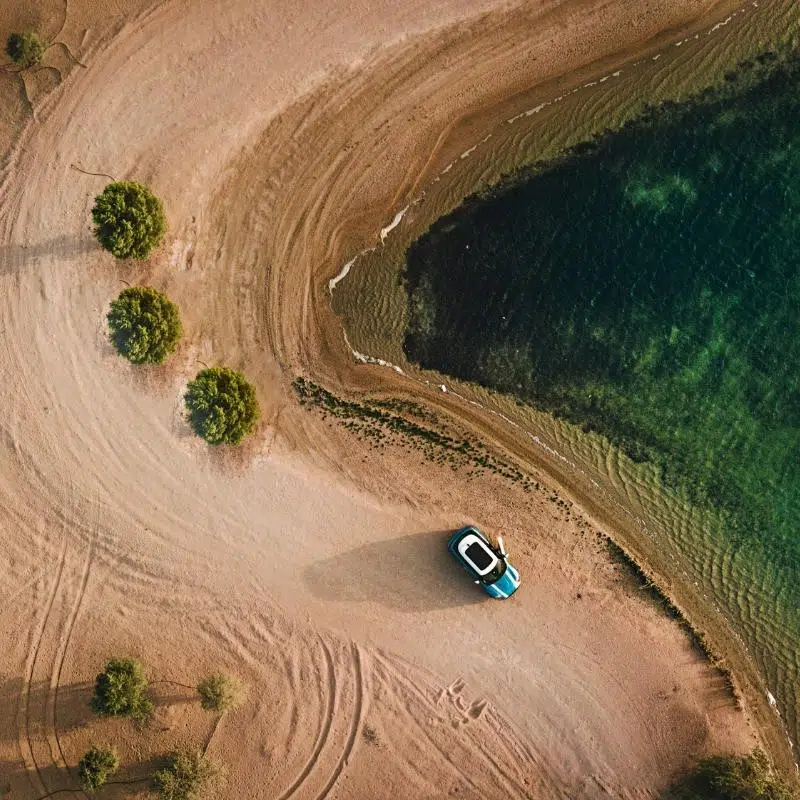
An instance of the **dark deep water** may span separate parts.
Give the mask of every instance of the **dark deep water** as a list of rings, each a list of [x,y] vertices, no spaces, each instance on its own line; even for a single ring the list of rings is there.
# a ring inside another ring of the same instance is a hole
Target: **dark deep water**
[[[792,737],[798,742],[797,693],[800,666],[800,58],[764,59],[740,72],[727,86],[690,103],[651,110],[646,117],[535,170],[524,179],[469,202],[434,226],[408,249],[407,266],[410,320],[405,343],[406,355],[420,365],[506,392],[607,437],[635,460],[654,462],[661,470],[665,486],[714,511],[716,524],[698,533],[687,554],[697,574],[742,634],[778,701]]]

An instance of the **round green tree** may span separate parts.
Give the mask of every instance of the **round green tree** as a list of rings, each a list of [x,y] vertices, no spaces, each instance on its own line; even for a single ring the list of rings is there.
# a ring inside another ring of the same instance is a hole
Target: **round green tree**
[[[114,751],[93,747],[80,760],[78,766],[78,774],[82,788],[87,792],[93,792],[105,785],[109,777],[119,769],[119,759]]]
[[[39,36],[34,32],[25,32],[23,33],[11,33],[8,38],[6,49],[8,56],[12,59],[14,63],[24,68],[28,68],[37,64],[41,61],[44,53],[44,46]]]
[[[233,676],[217,673],[201,681],[197,687],[203,710],[222,712],[240,705],[244,696],[243,688],[238,679]]]
[[[134,364],[161,364],[174,351],[183,333],[178,307],[163,294],[149,287],[131,287],[122,291],[117,299],[112,302],[110,311],[107,317],[111,333],[110,337],[117,350]]]
[[[97,675],[94,693],[91,704],[94,712],[108,716],[129,716],[140,722],[145,722],[151,715],[153,709],[152,702],[145,696],[148,685],[141,663],[133,659],[117,659],[107,661],[103,672]]]
[[[220,786],[225,776],[218,766],[199,751],[193,750],[182,750],[171,754],[165,767],[154,774],[153,784],[160,800],[198,800],[209,795]]]
[[[254,389],[239,372],[226,368],[211,368],[200,371],[194,380],[189,383],[185,398],[190,422],[196,433],[211,444],[239,444],[252,429],[259,417],[259,407]]]
[[[92,215],[95,225],[95,233],[101,245],[118,258],[124,259],[131,258],[144,259],[161,242],[166,228],[166,222],[161,201],[144,185],[128,181],[110,183],[95,200]]]

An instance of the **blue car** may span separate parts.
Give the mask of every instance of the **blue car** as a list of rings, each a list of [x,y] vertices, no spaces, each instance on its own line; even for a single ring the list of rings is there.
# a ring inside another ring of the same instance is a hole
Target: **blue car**
[[[466,526],[455,532],[448,541],[448,549],[466,571],[472,576],[474,583],[480,584],[492,598],[503,599],[510,597],[518,588],[520,584],[519,572],[508,561],[502,538],[498,538],[499,548],[495,548],[479,530],[472,526]]]

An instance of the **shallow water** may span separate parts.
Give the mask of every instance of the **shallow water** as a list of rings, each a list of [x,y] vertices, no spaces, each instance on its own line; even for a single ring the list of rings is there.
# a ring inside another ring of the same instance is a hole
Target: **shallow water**
[[[797,61],[777,68],[769,63],[748,68],[716,99],[669,106],[542,169],[526,181],[472,201],[439,222],[409,249],[407,273],[409,295],[406,355],[423,366],[514,395],[611,440],[635,461],[656,464],[662,486],[701,510],[703,524],[679,524],[662,513],[663,530],[741,634],[775,694],[792,737],[798,741],[796,689],[800,668],[800,264],[800,66]]]

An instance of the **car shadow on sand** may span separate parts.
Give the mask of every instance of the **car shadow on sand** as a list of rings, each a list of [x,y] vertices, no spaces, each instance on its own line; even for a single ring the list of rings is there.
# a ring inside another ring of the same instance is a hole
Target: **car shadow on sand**
[[[452,530],[412,534],[367,544],[328,559],[317,562],[306,568],[303,574],[304,581],[314,596],[321,599],[348,602],[374,602],[398,611],[414,613],[480,603],[490,600],[480,587],[473,584],[471,577],[458,564],[447,550],[447,539]]]

